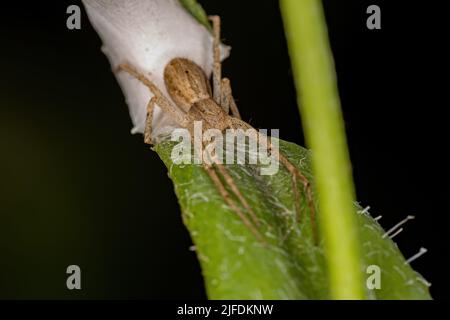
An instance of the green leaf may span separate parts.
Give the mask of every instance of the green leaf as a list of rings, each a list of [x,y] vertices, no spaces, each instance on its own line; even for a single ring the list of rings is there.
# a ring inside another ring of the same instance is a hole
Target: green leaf
[[[257,166],[243,165],[226,165],[235,182],[263,223],[259,229],[269,244],[265,245],[258,241],[250,231],[227,205],[200,164],[177,165],[172,162],[171,153],[175,142],[162,142],[154,148],[169,170],[182,211],[182,218],[190,233],[202,269],[208,297],[212,299],[327,299],[331,298],[328,273],[322,240],[318,246],[314,243],[307,207],[303,198],[301,222],[297,221],[294,208],[291,178],[288,172],[281,167],[277,174],[270,176],[260,176]],[[381,289],[366,290],[366,297],[372,299],[430,299],[428,289],[424,281],[405,261],[397,246],[388,237],[383,238],[384,231],[374,219],[364,213],[358,213],[354,213],[360,235],[363,261],[360,267],[365,276],[363,285],[366,289],[366,268],[370,265],[378,265],[381,271]],[[307,150],[292,143],[280,141],[280,151],[313,182],[310,166],[310,156]]]
[[[207,15],[206,13],[200,4],[195,0],[179,0],[180,2],[187,11],[200,23],[205,26],[208,30],[212,31],[212,28]]]

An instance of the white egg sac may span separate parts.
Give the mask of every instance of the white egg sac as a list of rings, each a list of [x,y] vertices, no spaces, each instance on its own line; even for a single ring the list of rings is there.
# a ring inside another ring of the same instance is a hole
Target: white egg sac
[[[92,25],[99,35],[103,43],[102,49],[108,58],[113,70],[121,63],[127,62],[154,82],[169,99],[164,83],[163,72],[166,65],[170,60],[176,57],[184,57],[196,62],[205,72],[209,76],[212,70],[213,62],[212,46],[213,40],[209,31],[192,17],[181,5],[177,0],[82,0]],[[152,96],[148,88],[125,72],[120,72],[115,74],[125,96],[133,124],[132,133],[143,133],[146,121],[147,105]],[[153,121],[153,138],[157,140],[177,127],[170,115],[163,112],[156,106]],[[222,57],[228,56],[229,48],[222,46]]]

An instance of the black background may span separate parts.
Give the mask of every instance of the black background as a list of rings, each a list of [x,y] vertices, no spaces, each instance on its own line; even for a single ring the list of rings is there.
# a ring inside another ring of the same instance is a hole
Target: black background
[[[83,12],[81,31],[71,31],[66,28],[66,11],[69,1],[3,3],[0,24],[1,50],[0,109],[0,298],[205,298],[199,266],[193,252],[189,251],[190,239],[182,223],[173,189],[162,162],[142,142],[142,136],[130,136],[131,123],[123,97],[105,58],[99,49],[101,44]],[[444,58],[446,54],[438,45],[449,38],[444,31],[443,9],[435,6],[424,7],[401,1],[324,0],[324,4],[335,61],[358,198],[362,206],[370,205],[373,216],[384,215],[380,223],[387,229],[408,215],[417,216],[395,240],[406,257],[413,256],[422,246],[430,249],[426,255],[412,264],[432,284],[431,292],[435,299],[448,298],[446,266],[449,224],[447,143],[445,86]],[[223,24],[222,36],[225,43],[233,47],[231,56],[223,65],[223,74],[231,79],[234,93],[243,117],[256,127],[280,129],[281,138],[304,145],[285,40],[277,1],[221,1],[203,0],[202,4],[208,13],[221,15]],[[71,264],[80,264],[83,274],[83,290],[72,292],[65,288],[65,268]],[[377,3],[382,9],[382,30],[366,29],[366,7]]]

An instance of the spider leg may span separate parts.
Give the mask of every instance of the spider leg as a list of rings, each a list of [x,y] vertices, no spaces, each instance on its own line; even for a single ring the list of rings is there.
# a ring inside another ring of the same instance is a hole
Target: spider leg
[[[213,23],[213,34],[214,38],[213,43],[213,55],[214,59],[213,72],[213,97],[216,103],[220,105],[225,111],[228,114],[231,108],[232,115],[237,118],[241,120],[241,117],[233,97],[229,79],[227,78],[222,79],[221,65],[220,48],[220,16],[210,16],[210,19]]]
[[[223,78],[221,82],[222,90],[221,105],[224,110],[228,115],[230,110],[233,117],[240,119],[241,119],[241,116],[238,109],[234,99],[232,95],[231,85],[230,84],[230,80],[227,78]]]
[[[213,24],[213,56],[214,60],[213,71],[213,100],[224,109],[228,115],[231,108],[232,114],[240,119],[240,115],[232,95],[230,83],[229,79],[222,79],[221,68],[220,45],[220,16],[211,16],[209,17]],[[226,168],[215,160],[215,164],[228,185],[247,211],[248,211],[251,218],[256,225],[260,223],[253,210],[236,185],[233,179]]]
[[[298,188],[298,181],[301,182],[304,190],[308,208],[309,208],[310,220],[311,228],[313,236],[315,242],[318,243],[316,228],[316,221],[315,223],[316,215],[311,186],[309,180],[301,173],[299,169],[292,164],[284,155],[274,148],[270,141],[265,136],[261,138],[262,134],[258,132],[258,141],[266,140],[268,150],[278,158],[280,162],[291,175],[292,179],[292,185],[294,197],[297,219],[299,222],[301,219],[301,210],[300,205],[301,197]]]
[[[147,108],[147,116],[145,129],[144,134],[144,142],[151,145],[152,143],[152,126],[154,109],[155,105],[157,102],[157,97],[153,96],[149,102]]]
[[[241,203],[248,212],[253,222],[256,226],[260,226],[260,222],[255,213],[235,183],[234,180],[228,171],[222,164],[216,162],[216,166],[227,184],[231,189]]]
[[[190,122],[189,117],[180,109],[176,107],[170,102],[153,82],[131,65],[127,63],[123,63],[118,66],[116,70],[117,72],[124,71],[128,73],[134,77],[138,80],[143,84],[148,87],[151,92],[157,98],[156,102],[161,109],[165,112],[169,114],[177,123],[183,127],[188,127]]]
[[[248,212],[253,222],[256,226],[260,226],[260,222],[255,213],[237,186],[229,172],[221,162],[217,154],[208,154],[209,159],[212,164],[216,167],[223,178],[225,182],[237,198],[242,205]]]
[[[294,195],[295,211],[296,209],[297,220],[300,221],[301,217],[301,210],[300,205],[301,197],[298,188],[298,181],[301,182],[305,192],[305,195],[310,215],[310,220],[313,237],[316,243],[318,242],[316,227],[316,216],[311,185],[307,178],[301,173],[299,169],[292,164],[286,157],[275,148],[273,146],[268,137],[257,131],[258,142],[263,144],[264,147],[274,155],[291,175],[292,179],[292,187]],[[232,127],[236,129],[243,129],[245,130],[253,128],[248,124],[241,120],[231,117]]]
[[[237,216],[241,219],[244,224],[256,238],[261,243],[265,244],[266,242],[260,233],[235,202],[232,198],[230,194],[226,189],[225,186],[212,166],[207,164],[203,164],[204,168],[216,187],[218,191],[227,204]]]
[[[213,98],[215,102],[219,105],[221,105],[221,96],[222,98],[221,89],[221,68],[220,45],[220,16],[210,16],[209,18],[213,24],[213,56],[214,60],[213,69]]]
[[[310,214],[310,219],[311,227],[314,239],[317,244],[318,240],[316,230],[316,218],[315,207],[314,205],[312,191],[310,183],[306,177],[281,153],[277,151],[281,164],[292,174],[292,181],[294,192],[294,197],[297,199],[296,204],[296,210],[299,222],[301,218],[301,213],[299,204],[300,198],[297,185],[297,180],[301,181],[303,188],[305,192],[306,199]],[[275,150],[270,147],[270,141],[269,143],[269,147],[272,153]]]

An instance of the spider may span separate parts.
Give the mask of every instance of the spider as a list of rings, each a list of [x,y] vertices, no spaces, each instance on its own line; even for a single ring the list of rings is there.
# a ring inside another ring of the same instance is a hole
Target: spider
[[[179,57],[172,59],[164,68],[164,78],[166,89],[175,105],[167,98],[153,82],[131,65],[127,63],[120,64],[117,68],[117,72],[124,71],[137,79],[149,89],[153,95],[147,106],[147,116],[144,134],[144,142],[152,145],[152,125],[154,106],[158,105],[163,111],[170,115],[178,125],[192,132],[195,121],[202,121],[203,130],[217,129],[223,132],[228,129],[253,129],[250,125],[242,120],[231,91],[230,79],[221,76],[220,46],[220,16],[210,16],[213,26],[213,60],[212,89],[204,71],[193,61]],[[265,239],[258,229],[260,222],[254,211],[235,183],[232,177],[224,165],[215,157],[210,164],[204,163],[202,165],[220,194],[230,208],[242,221],[260,242],[265,243]],[[263,141],[269,152],[277,157],[286,170],[291,174],[297,220],[300,220],[300,196],[298,188],[299,181],[303,186],[305,191],[307,204],[309,208],[313,233],[315,228],[315,212],[310,183],[306,177],[281,153],[273,147],[269,139],[258,132],[257,140]],[[237,199],[240,205],[234,200]]]

